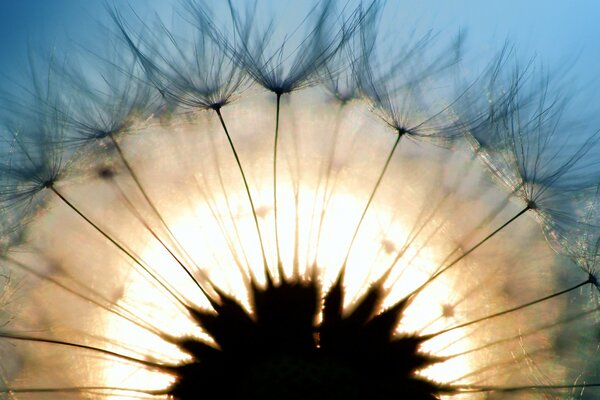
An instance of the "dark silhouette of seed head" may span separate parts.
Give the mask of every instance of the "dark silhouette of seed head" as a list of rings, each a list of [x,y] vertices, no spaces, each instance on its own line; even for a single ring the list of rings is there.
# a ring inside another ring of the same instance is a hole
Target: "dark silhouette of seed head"
[[[214,345],[192,337],[183,339],[176,343],[193,357],[191,361],[177,368],[175,384],[170,388],[170,395],[179,400],[195,399],[204,396],[208,398],[284,399],[383,399],[402,398],[420,400],[437,399],[440,393],[451,392],[451,388],[441,386],[418,375],[418,371],[439,361],[434,357],[419,351],[423,339],[417,335],[400,335],[395,331],[407,302],[405,298],[385,310],[381,307],[387,293],[383,287],[383,280],[375,282],[349,310],[343,310],[345,291],[341,275],[323,297],[321,284],[317,279],[283,278],[277,284],[268,279],[264,288],[253,279],[249,285],[251,312],[245,309],[241,302],[218,290],[218,299],[213,303],[214,309],[209,311],[190,308],[190,313],[199,326],[212,337]]]

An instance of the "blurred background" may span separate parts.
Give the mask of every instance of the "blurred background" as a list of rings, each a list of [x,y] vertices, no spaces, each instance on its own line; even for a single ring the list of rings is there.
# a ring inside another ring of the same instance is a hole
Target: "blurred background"
[[[491,2],[476,0],[424,0],[420,1],[390,0],[385,3],[385,10],[382,14],[382,32],[391,48],[431,32],[439,38],[450,40],[458,34],[466,38],[461,69],[465,76],[476,76],[481,69],[507,41],[515,48],[524,67],[531,59],[554,79],[567,86],[567,94],[576,98],[574,108],[590,115],[600,115],[600,45],[600,2],[592,0],[568,1],[530,0],[526,1],[510,0]],[[131,22],[134,11],[140,20],[151,25],[158,15],[168,27],[174,19],[173,6],[188,0],[0,0],[0,72],[5,89],[15,78],[28,79],[28,54],[38,54],[42,60],[49,52],[68,59],[69,53],[94,48],[90,43],[102,43],[102,25],[113,27],[106,7],[115,7]],[[315,2],[266,0],[257,2],[259,9],[268,11],[256,15],[275,15],[278,20],[289,18],[290,24],[276,24],[287,29],[291,23],[297,24],[297,15],[304,15]],[[208,3],[227,22],[226,2],[210,1]],[[351,7],[360,0],[339,1],[339,7]],[[252,4],[254,0],[232,0],[236,3]]]
[[[419,32],[431,30],[436,33],[453,35],[460,30],[467,33],[469,49],[481,51],[496,49],[508,38],[524,54],[535,55],[552,65],[559,63],[576,64],[572,67],[583,80],[595,80],[600,59],[600,3],[593,0],[567,1],[547,0],[508,0],[497,2],[474,0],[429,0],[415,1],[393,0],[387,2],[383,23],[390,27]],[[28,42],[61,48],[71,38],[81,42],[99,22],[107,23],[106,4],[113,4],[120,9],[133,8],[145,19],[157,13],[167,21],[171,18],[173,4],[178,4],[179,0],[123,0],[106,2],[102,0],[0,0],[0,67],[4,72],[16,66],[15,61],[24,59]],[[309,1],[290,2],[282,6],[278,0],[259,2],[260,6],[268,8],[280,6],[284,12],[281,17],[303,15],[297,13],[295,8],[306,8]]]

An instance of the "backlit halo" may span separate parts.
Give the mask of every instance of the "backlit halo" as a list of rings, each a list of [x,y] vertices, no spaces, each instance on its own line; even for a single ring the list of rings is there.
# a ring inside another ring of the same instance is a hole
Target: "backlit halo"
[[[327,1],[313,8],[300,25],[308,28],[303,37],[297,28],[282,41],[230,2],[231,25],[223,28],[203,4],[190,2],[183,8],[193,21],[194,39],[186,40],[163,25],[135,27],[135,20],[108,9],[117,35],[111,57],[50,66],[47,78],[33,80],[32,88],[7,106],[0,169],[3,238],[4,324],[0,330],[3,394],[16,399],[137,398],[188,400],[200,398],[299,399],[414,399],[545,398],[589,391],[595,386],[597,226],[596,131],[576,130],[562,120],[563,102],[549,97],[550,85],[530,87],[530,70],[503,71],[511,57],[506,48],[466,85],[454,75],[461,51],[461,35],[437,56],[427,54],[428,47],[440,51],[430,35],[400,47],[389,62],[381,63],[376,32],[380,3],[338,9]]]
[[[60,199],[51,201],[46,212],[28,227],[28,242],[8,259],[39,270],[45,279],[24,278],[34,293],[11,325],[13,330],[27,331],[41,325],[55,327],[44,336],[104,349],[150,364],[99,355],[88,349],[47,349],[57,366],[75,353],[79,363],[88,366],[52,376],[53,386],[110,387],[167,393],[179,382],[191,380],[176,371],[152,367],[193,363],[194,357],[179,341],[187,337],[220,349],[218,341],[185,308],[210,311],[223,293],[237,300],[252,317],[256,310],[250,280],[259,288],[297,282],[317,285],[322,300],[330,292],[349,253],[343,278],[345,314],[350,313],[380,281],[383,292],[375,311],[388,310],[429,280],[451,258],[478,242],[499,222],[519,209],[488,178],[465,144],[448,149],[406,140],[394,158],[350,248],[350,243],[394,135],[359,102],[342,106],[329,100],[319,89],[310,89],[285,98],[281,122],[283,161],[279,173],[278,202],[281,269],[277,268],[270,168],[274,104],[268,94],[252,93],[222,111],[235,137],[250,185],[268,261],[270,279],[265,275],[257,232],[240,176],[215,114],[205,112],[174,122],[144,121],[138,133],[119,139],[119,146],[153,206],[149,205],[121,160],[112,156],[105,159],[82,153],[73,170],[83,170],[85,178],[57,185],[58,192],[99,228],[94,228]],[[439,394],[457,392],[471,384],[527,385],[533,377],[513,374],[515,367],[529,363],[538,354],[544,354],[544,373],[558,381],[567,376],[552,359],[559,356],[546,346],[556,332],[542,327],[559,324],[566,303],[560,298],[495,318],[493,314],[552,292],[554,278],[563,267],[545,241],[534,218],[526,217],[428,284],[400,311],[394,337],[424,337],[483,317],[483,321],[424,340],[417,350],[431,359],[410,376],[439,386]],[[48,372],[47,357],[32,347],[31,360],[16,380],[25,382]],[[318,324],[323,321],[321,299],[314,316],[315,349],[319,349]],[[210,381],[194,375],[192,384],[211,392]],[[304,364],[318,376],[335,367]],[[195,284],[179,262],[188,268],[199,284]],[[272,366],[260,365],[268,371],[282,367]],[[159,210],[164,226],[151,207]],[[99,230],[119,244],[108,241]],[[71,287],[78,296],[63,290]]]

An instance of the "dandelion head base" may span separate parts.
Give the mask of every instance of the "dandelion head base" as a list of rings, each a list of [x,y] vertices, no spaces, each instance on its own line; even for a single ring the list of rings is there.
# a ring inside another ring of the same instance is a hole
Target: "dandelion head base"
[[[394,332],[406,303],[402,301],[383,311],[379,310],[385,293],[381,282],[375,282],[365,295],[348,312],[342,312],[344,290],[340,279],[321,300],[321,288],[319,282],[296,277],[283,279],[277,284],[270,279],[264,289],[252,282],[251,301],[252,314],[234,299],[221,293],[211,312],[191,311],[194,318],[215,343],[217,348],[201,341],[188,340],[180,344],[183,349],[193,355],[194,360],[176,370],[177,381],[170,391],[175,399],[195,399],[201,396],[214,397],[260,399],[383,399],[400,398],[420,400],[436,399],[439,393],[451,391],[416,375],[418,371],[436,362],[435,358],[419,351],[421,340],[418,336],[398,335]]]

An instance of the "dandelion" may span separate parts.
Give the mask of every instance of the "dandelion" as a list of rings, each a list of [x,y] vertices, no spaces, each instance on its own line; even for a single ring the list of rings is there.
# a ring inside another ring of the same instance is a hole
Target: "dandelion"
[[[569,120],[567,96],[532,63],[520,68],[510,66],[517,58],[506,45],[480,74],[461,76],[462,36],[448,42],[430,35],[387,48],[377,33],[382,6],[378,1],[353,7],[322,1],[282,36],[276,20],[261,26],[259,12],[229,4],[225,12],[215,12],[201,2],[187,2],[174,28],[110,8],[109,57],[95,50],[32,67],[31,81],[3,94],[0,201],[2,205],[2,323],[0,335],[2,393],[7,399],[136,398],[189,400],[197,398],[304,399],[373,398],[378,399],[593,398],[597,387],[598,199],[598,128]]]

